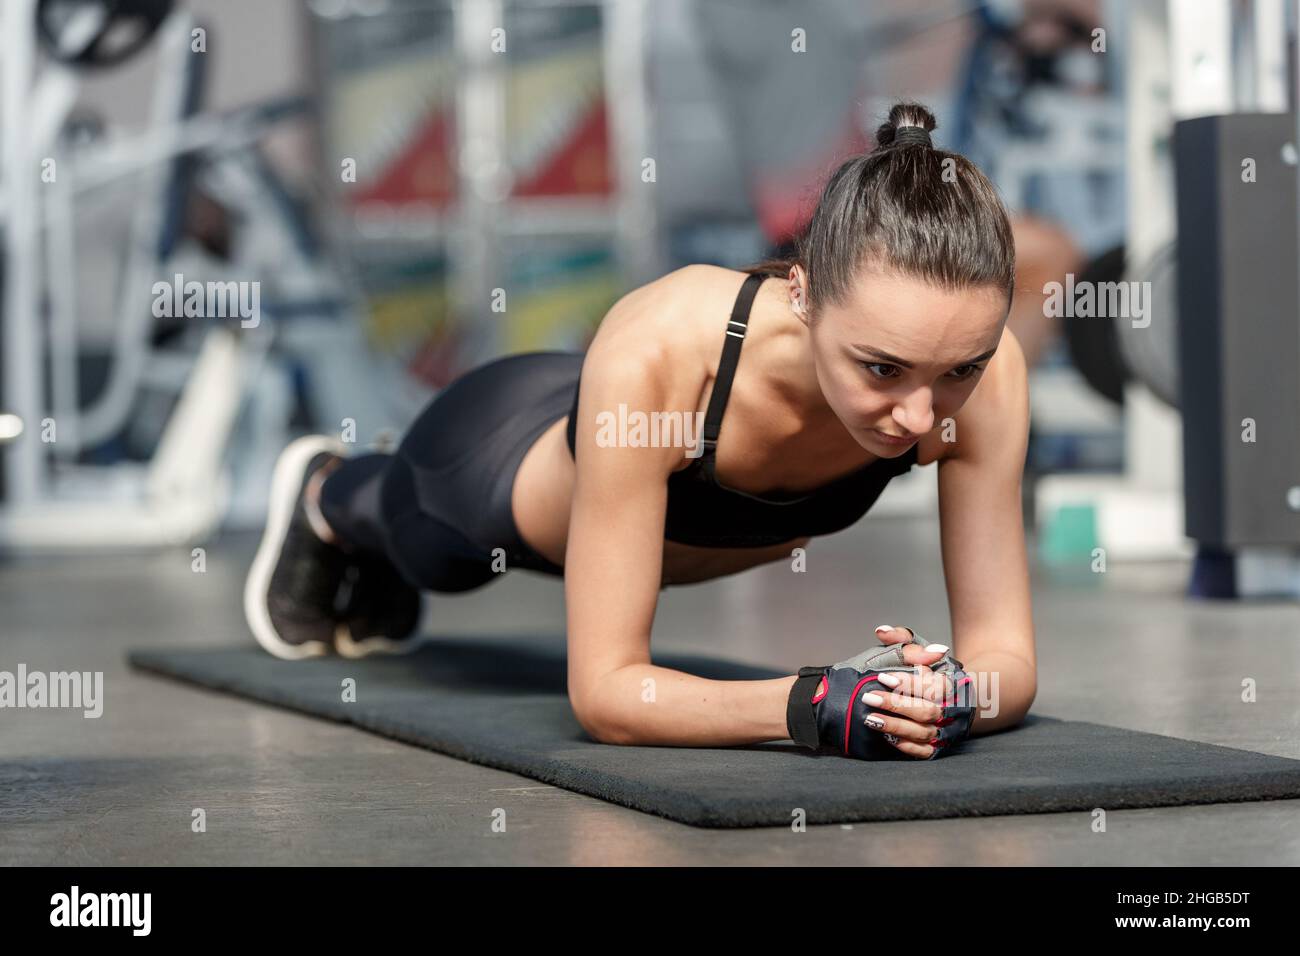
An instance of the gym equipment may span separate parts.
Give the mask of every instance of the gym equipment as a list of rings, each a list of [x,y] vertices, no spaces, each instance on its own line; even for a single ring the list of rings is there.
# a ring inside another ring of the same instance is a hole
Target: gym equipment
[[[1124,400],[1124,386],[1129,377],[1128,370],[1121,352],[1115,323],[1095,317],[1074,315],[1072,310],[1060,318],[1062,333],[1072,363],[1092,388],[1115,404],[1122,405]],[[1091,261],[1079,275],[1078,285],[1118,282],[1124,278],[1125,248],[1121,245],[1109,250]]]
[[[1140,268],[1127,268],[1125,246],[1116,246],[1090,262],[1075,280],[1076,287],[1104,288],[1115,283],[1138,284],[1149,321],[1135,324],[1132,314],[1065,315],[1061,318],[1063,335],[1073,364],[1095,391],[1122,406],[1127,382],[1138,382],[1173,409],[1179,408],[1177,280],[1176,243],[1170,242],[1158,248]],[[1100,294],[1096,297],[1099,309],[1107,299]]]
[[[969,738],[950,759],[861,761],[815,755],[789,742],[735,748],[614,746],[591,742],[575,719],[567,697],[563,637],[439,636],[419,651],[399,659],[281,661],[252,646],[221,649],[141,649],[129,655],[134,668],[333,721],[691,825],[709,827],[790,826],[795,809],[805,809],[807,824],[1081,811],[1201,804],[1300,797],[1300,761],[1091,723],[1030,714],[1015,730]],[[762,680],[790,675],[768,668],[695,656],[655,654],[655,663],[715,680]],[[346,678],[364,689],[364,704],[343,702],[338,689]]]
[[[1300,452],[1296,423],[1300,410],[1300,285],[1296,278],[1300,256],[1295,215],[1278,215],[1278,210],[1296,209],[1296,170],[1283,159],[1283,147],[1295,134],[1294,118],[1286,114],[1234,114],[1189,119],[1176,124],[1173,150],[1177,176],[1178,278],[1181,332],[1176,343],[1186,382],[1182,390],[1184,487],[1187,532],[1206,547],[1237,551],[1252,547],[1291,547],[1300,559]],[[1243,156],[1255,160],[1255,181],[1242,181]],[[1295,584],[1300,595],[1300,566]]]
[[[110,67],[129,59],[146,46],[172,10],[174,0],[39,0],[36,15],[36,23],[42,45],[51,56],[62,62],[83,67]]]
[[[1149,313],[1144,322],[1135,324],[1130,315],[1114,316],[1113,328],[1117,338],[1120,354],[1131,378],[1135,378],[1147,387],[1154,395],[1173,408],[1180,408],[1179,390],[1178,261],[1176,243],[1171,241],[1159,247],[1136,269],[1125,274],[1122,281],[1139,284]]]
[[[357,182],[341,191],[363,281],[371,295],[371,339],[383,350],[395,383],[415,393],[408,410],[413,418],[433,388],[444,386],[455,374],[511,351],[569,347],[585,339],[621,289],[661,275],[654,196],[640,179],[649,125],[644,57],[649,5],[642,0],[555,5],[544,11],[499,0],[415,9],[392,3],[373,16],[351,17],[337,4],[312,4],[320,39],[327,137],[337,154],[357,158]],[[509,289],[509,314],[481,321],[494,289]],[[480,40],[499,26],[509,35],[509,56],[498,56]]]
[[[784,243],[801,230],[811,210],[804,192],[817,186],[834,164],[848,153],[869,150],[875,123],[864,123],[860,101],[864,88],[864,63],[870,63],[876,53],[890,50],[929,31],[967,17],[976,5],[968,2],[916,8],[918,12],[878,14],[870,4],[805,4],[798,23],[812,49],[815,36],[826,40],[809,55],[759,56],[778,35],[791,44],[789,10],[782,4],[715,3],[691,4],[691,15],[720,96],[720,108],[732,120],[728,131],[735,144],[735,156],[764,236],[770,245]],[[806,108],[809,94],[817,97],[817,109]],[[770,122],[773,115],[782,116],[781,122]]]
[[[41,441],[33,428],[6,450],[7,495],[0,521],[0,542],[14,551],[92,545],[115,547],[193,540],[205,536],[217,522],[225,486],[221,474],[222,452],[239,408],[244,376],[259,367],[268,341],[262,336],[236,336],[217,326],[192,345],[196,359],[172,351],[165,365],[151,348],[150,288],[179,236],[177,208],[189,170],[182,159],[199,147],[184,140],[202,130],[184,124],[195,110],[201,74],[189,48],[193,18],[177,12],[158,28],[160,76],[152,107],[153,135],[69,152],[58,134],[80,81],[76,73],[56,59],[35,77],[32,30],[5,29],[5,111],[8,169],[40,169],[35,157],[53,156],[59,173],[54,184],[8,175],[4,185],[9,218],[4,236],[11,283],[4,305],[6,380],[5,405],[28,422],[56,425],[55,441]],[[78,394],[77,299],[74,232],[77,203],[132,176],[138,188],[115,326],[114,361],[107,385],[93,406],[82,408]],[[116,434],[128,418],[141,385],[157,375],[180,395],[147,468],[124,463],[104,469],[79,465],[80,454]],[[24,1],[7,8],[6,26],[24,22],[24,9],[43,13],[33,26],[52,31],[60,25],[55,8]],[[49,305],[49,365],[43,361],[43,298]],[[84,17],[109,14],[109,6],[85,5]],[[113,32],[107,19],[80,22]],[[104,58],[120,60],[126,49],[114,47]],[[216,130],[207,130],[207,143],[221,142]],[[62,29],[74,29],[77,20],[70,15]],[[105,52],[104,40],[86,48]]]
[[[312,396],[327,421],[377,422],[382,413],[358,367],[360,331],[346,320],[351,289],[298,206],[257,148],[280,120],[305,113],[301,99],[270,102],[224,113],[200,113],[206,57],[190,50],[195,19],[179,8],[151,27],[163,6],[137,3],[72,4],[83,12],[60,20],[54,5],[15,0],[2,8],[4,178],[0,206],[6,276],[2,321],[4,372],[0,408],[26,423],[26,432],[4,446],[4,507],[0,511],[0,546],[14,550],[124,549],[203,541],[241,501],[237,481],[271,460],[288,428],[290,386],[261,375],[272,347],[333,379]],[[85,348],[78,325],[87,306],[75,277],[77,213],[104,195],[133,187],[132,215],[113,317],[113,341],[107,381],[93,401],[84,403],[80,382]],[[149,128],[142,134],[85,138],[63,134],[86,67],[118,62],[126,53],[106,38],[118,22],[144,22],[159,51]],[[255,323],[188,317],[156,318],[154,285],[182,271],[188,281],[216,280],[258,289],[262,312]],[[53,58],[37,71],[36,33],[43,28],[61,36],[74,28],[106,37],[89,43],[82,61]],[[233,257],[215,229],[194,245],[182,243],[196,196],[241,230]],[[140,403],[160,409],[148,462],[127,461],[113,446],[148,421]],[[258,401],[260,413],[241,423],[253,435],[231,442],[248,400]],[[40,181],[44,157],[56,160],[57,179]],[[56,440],[42,440],[46,421],[56,427]],[[265,495],[265,475],[252,475],[252,483]],[[260,513],[261,497],[244,508]],[[112,464],[94,463],[107,452]]]
[[[1090,51],[1092,24],[1080,20],[1066,5],[1041,5],[1033,15],[1055,19],[1060,35],[1070,38],[1058,50],[1044,51],[1027,47],[1019,34],[1025,4],[977,3],[969,50],[958,76],[959,86],[947,131],[939,131],[955,150],[969,157],[995,182],[1012,211],[1035,213],[1069,225],[1072,238],[1091,256],[1111,246],[1123,233],[1123,102],[1114,92],[1122,88],[1121,30],[1110,31],[1106,56]],[[1090,83],[1110,91],[1110,95],[1087,94],[1078,89]],[[1121,11],[1107,8],[1101,22],[1110,23],[1121,17]]]
[[[1199,333],[1186,328],[1192,287],[1204,294],[1206,282],[1234,283],[1215,254],[1234,262],[1236,238],[1200,205],[1201,215],[1188,217],[1179,207],[1186,191],[1176,194],[1171,137],[1175,122],[1239,112],[1287,115],[1286,27],[1281,3],[1232,4],[1222,0],[1193,4],[1175,0],[1136,0],[1123,8],[1128,20],[1124,36],[1128,117],[1127,162],[1129,205],[1125,281],[1149,282],[1150,323],[1135,326],[1131,316],[1116,317],[1114,328],[1091,332],[1091,344],[1114,334],[1124,368],[1112,371],[1103,391],[1113,392],[1116,377],[1124,377],[1125,471],[1121,476],[1049,476],[1035,483],[1037,522],[1044,541],[1057,539],[1054,526],[1066,521],[1095,528],[1095,546],[1085,559],[1136,560],[1194,557],[1208,564],[1192,568],[1189,593],[1243,596],[1266,593],[1300,594],[1300,554],[1291,547],[1261,556],[1250,546],[1237,553],[1237,573],[1231,583],[1213,571],[1224,559],[1217,528],[1239,505],[1213,498],[1228,491],[1222,467],[1228,445],[1241,431],[1228,429],[1226,398],[1213,395],[1214,384],[1243,386],[1248,373],[1235,365],[1245,353],[1210,329],[1232,326],[1236,337],[1246,326],[1200,315]],[[1253,302],[1257,314],[1268,313],[1273,319],[1256,328],[1276,352],[1270,360],[1297,363],[1296,336],[1276,323],[1295,320],[1295,296],[1286,290],[1266,307],[1256,296],[1294,281],[1296,261],[1280,266],[1275,248],[1261,257],[1281,268],[1241,300],[1195,301],[1189,308],[1215,310]],[[1288,507],[1300,498],[1300,475],[1279,493],[1273,474],[1257,505],[1281,520],[1279,530],[1291,527]],[[1272,152],[1254,157],[1276,187],[1284,165],[1283,138],[1253,145]],[[1260,235],[1277,237],[1267,225],[1290,200],[1273,188],[1271,209],[1253,206]],[[1297,413],[1286,373],[1278,381],[1291,419]],[[1184,157],[1189,169],[1201,161],[1228,170],[1228,157]],[[1253,199],[1271,195],[1260,177]],[[1195,503],[1185,499],[1184,487],[1194,487]],[[1180,276],[1190,267],[1206,273],[1195,277]],[[1222,578],[1222,587],[1205,587],[1204,581]],[[1184,453],[1187,439],[1199,444],[1191,454]],[[1186,242],[1200,243],[1192,253],[1182,249]],[[1238,180],[1244,152],[1236,155]]]

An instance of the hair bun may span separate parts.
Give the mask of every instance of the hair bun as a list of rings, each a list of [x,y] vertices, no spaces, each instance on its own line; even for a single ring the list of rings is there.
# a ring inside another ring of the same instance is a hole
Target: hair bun
[[[932,112],[921,104],[913,103],[898,103],[891,108],[887,121],[879,126],[876,133],[877,147],[882,148],[893,145],[907,145],[916,144],[931,146],[932,142],[929,133],[936,128],[937,122]]]

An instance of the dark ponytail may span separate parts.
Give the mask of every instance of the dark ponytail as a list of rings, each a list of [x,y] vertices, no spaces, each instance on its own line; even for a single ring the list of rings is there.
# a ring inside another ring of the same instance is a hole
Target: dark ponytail
[[[794,264],[802,265],[807,275],[809,306],[814,315],[827,303],[842,303],[861,269],[869,264],[910,275],[950,290],[989,286],[1004,290],[1009,300],[1014,286],[1014,245],[1007,213],[991,182],[964,156],[932,147],[928,134],[937,127],[934,115],[921,104],[899,103],[890,110],[888,120],[877,129],[875,150],[849,158],[828,179],[809,223],[794,241],[791,256],[768,259],[744,269],[747,273],[786,277]]]
[[[888,119],[878,127],[876,132],[877,150],[894,145],[899,131],[903,129],[919,129],[924,132],[925,145],[932,149],[928,134],[936,128],[937,122],[932,113],[922,105],[911,103],[899,103],[891,109]]]

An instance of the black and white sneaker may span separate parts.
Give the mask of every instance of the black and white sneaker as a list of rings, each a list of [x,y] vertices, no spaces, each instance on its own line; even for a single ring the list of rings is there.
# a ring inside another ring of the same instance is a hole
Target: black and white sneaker
[[[420,632],[422,605],[420,592],[404,580],[395,568],[385,560],[355,555],[344,576],[341,619],[336,632],[335,648],[340,655],[347,658],[361,658],[375,653],[404,654],[416,649],[423,643]]]
[[[338,609],[340,587],[351,560],[343,549],[321,539],[313,529],[304,506],[304,491],[314,473],[343,457],[345,449],[341,442],[327,436],[308,436],[295,440],[281,453],[273,473],[266,530],[245,583],[244,604],[248,624],[260,645],[278,658],[294,660],[322,655],[331,651],[340,619]]]

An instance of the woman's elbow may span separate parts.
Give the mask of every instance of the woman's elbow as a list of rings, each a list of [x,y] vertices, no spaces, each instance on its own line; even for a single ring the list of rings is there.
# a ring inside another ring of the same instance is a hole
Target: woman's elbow
[[[584,731],[595,741],[603,744],[624,745],[635,743],[635,738],[609,711],[594,694],[586,693],[576,693],[570,690],[570,703],[576,719]]]
[[[1037,693],[1036,676],[1031,669],[1011,686],[1007,686],[1001,682],[993,682],[977,699],[975,710],[975,723],[972,729],[973,734],[989,733],[1015,727],[1022,723],[1031,709]]]
[[[1031,709],[1037,693],[1036,676],[1031,672],[1015,689],[1015,693],[1011,697],[1002,717],[1001,726],[1010,727],[1018,726],[1026,717]]]
[[[1037,694],[1037,675],[1036,666],[1028,665],[1019,687],[1014,709],[1016,713],[1016,723],[1021,722],[1031,709]]]

